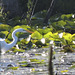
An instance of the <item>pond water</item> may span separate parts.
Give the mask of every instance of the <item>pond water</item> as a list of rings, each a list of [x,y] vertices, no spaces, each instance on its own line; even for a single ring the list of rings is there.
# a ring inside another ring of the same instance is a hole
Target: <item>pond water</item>
[[[18,53],[18,52],[14,54],[12,52],[4,54],[5,55],[0,55],[0,75],[48,75],[48,61],[49,55],[48,57],[49,53],[48,55],[49,51],[49,48],[41,48],[39,49],[33,49],[26,51],[24,52],[26,53]],[[53,58],[53,62],[54,74],[57,75],[55,74],[60,75],[66,75],[64,74],[69,75],[75,75],[75,68],[71,68],[72,65],[75,65],[75,53],[62,53],[58,52],[60,51],[59,47],[57,50],[56,48]],[[13,68],[14,66],[14,70]]]
[[[7,53],[3,55],[0,55],[0,75],[48,75],[48,67],[47,69],[48,63],[48,51],[47,53],[48,49],[32,49],[30,50],[29,50],[24,53],[18,53],[14,54],[11,52],[12,53]],[[9,69],[12,67],[19,67],[15,70]]]

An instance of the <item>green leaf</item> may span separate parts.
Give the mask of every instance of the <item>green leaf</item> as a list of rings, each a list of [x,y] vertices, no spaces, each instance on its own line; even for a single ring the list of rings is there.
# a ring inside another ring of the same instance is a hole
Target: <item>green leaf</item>
[[[42,35],[37,31],[35,31],[35,32],[31,34],[31,37],[34,39],[42,39]]]
[[[21,27],[26,30],[28,30],[28,27],[30,30],[31,27],[27,25],[22,25]]]
[[[34,59],[30,59],[31,62],[34,62],[38,64],[43,64],[44,62],[44,60]]]
[[[30,59],[31,62],[37,62],[41,60],[35,59]]]
[[[20,65],[21,67],[25,67],[29,65],[27,64],[23,64],[25,65]]]
[[[68,67],[71,69],[75,69],[75,65],[70,66],[72,67]]]
[[[11,27],[11,26],[4,24],[0,24],[0,31],[9,31]]]
[[[54,40],[55,41],[59,41],[60,40],[58,34],[58,32],[54,33],[53,33],[52,37]]]
[[[62,26],[66,25],[66,22],[62,20],[60,20],[60,22],[59,20],[57,24],[60,26]]]
[[[48,33],[44,35],[44,38],[50,38],[52,36],[52,32],[48,32]]]
[[[72,35],[73,40],[75,40],[75,34]]]
[[[21,61],[23,62],[19,62],[19,64],[24,64],[29,62],[26,61]]]
[[[10,67],[8,69],[16,70],[20,67]]]
[[[62,17],[60,18],[64,19],[67,18],[68,19],[72,17],[72,14],[66,14],[68,15],[64,14],[60,16]]]
[[[61,72],[61,73],[68,72],[68,70],[64,70],[62,71]]]
[[[9,32],[7,31],[1,31],[1,33],[5,34],[7,36]]]
[[[72,35],[69,33],[63,33],[63,36],[65,40],[72,41]]]
[[[14,30],[17,29],[22,27],[18,25],[13,28]]]
[[[9,49],[12,50],[14,53],[19,52],[25,52],[25,50],[15,48],[14,46],[13,48]]]
[[[39,18],[44,18],[46,15],[47,11],[45,10],[38,12],[35,14],[34,13],[34,17]]]
[[[43,35],[53,30],[53,28],[49,28],[41,29],[39,27],[38,31]]]

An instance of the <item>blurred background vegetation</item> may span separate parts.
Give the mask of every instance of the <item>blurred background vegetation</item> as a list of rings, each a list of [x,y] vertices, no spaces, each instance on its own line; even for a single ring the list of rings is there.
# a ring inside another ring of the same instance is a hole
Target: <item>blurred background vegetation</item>
[[[7,0],[2,0],[2,5],[3,3],[2,7],[4,11],[4,13],[8,13],[10,15],[7,17],[11,18],[15,16],[23,16],[24,15],[25,16],[28,10],[28,8],[30,5],[30,8],[33,7],[34,4],[35,4],[36,0],[11,0],[13,1]],[[75,0],[53,0],[56,1],[55,6],[54,4],[54,8],[51,15],[58,14],[59,13],[66,14],[75,13],[75,5],[74,7],[75,3]],[[37,0],[36,7],[35,8],[35,12],[34,13],[44,10],[48,10],[48,9],[51,4],[52,0],[45,0],[47,1],[41,0]],[[31,6],[32,3],[33,5]],[[29,5],[28,4],[29,2]]]
[[[75,15],[74,12],[75,14],[75,5],[74,7],[75,3],[75,0],[45,0],[47,1],[39,0],[11,0],[13,1],[7,0],[1,0],[0,3],[0,12],[1,10],[0,15],[0,22],[3,23],[7,24],[14,27],[14,26],[19,25],[24,25],[22,24],[27,25],[36,26],[40,25],[38,26],[48,26],[49,24],[53,24],[52,21],[53,23],[52,19],[57,18],[63,14],[66,15],[63,17],[66,17],[67,14],[71,14],[72,17],[72,14]],[[68,22],[69,21],[65,21],[68,23],[65,24],[70,23],[70,24],[67,25],[71,26],[69,25],[72,24],[73,23]],[[63,19],[61,18],[56,21]],[[71,17],[70,17],[70,20],[72,20]],[[68,19],[69,17],[67,18],[65,19]],[[74,30],[73,26],[72,27]],[[65,20],[64,18],[63,20]],[[68,31],[67,29],[66,31]],[[74,22],[74,19],[73,20]]]
[[[32,47],[36,47],[34,46],[40,47],[49,45],[49,41],[51,40],[56,41],[60,41],[65,45],[69,44],[67,45],[73,44],[74,40],[75,42],[74,36],[75,38],[75,0],[0,0],[0,37],[4,38],[8,38],[6,40],[9,44],[12,40],[11,34],[14,29],[20,28],[24,28],[25,30],[29,30],[35,33],[29,34],[31,33],[24,35],[26,34],[19,33],[15,34],[18,36],[16,37],[23,38],[21,37],[26,38],[20,41],[19,39],[18,44],[21,47],[19,48],[25,49],[31,44]],[[58,36],[59,32],[60,33],[62,32],[66,32],[68,33],[64,33],[62,40],[63,39],[66,41],[61,40]],[[27,35],[32,35],[30,41],[28,41],[25,39],[29,36]],[[45,42],[44,45],[41,41],[42,38],[45,38]],[[71,41],[69,40],[70,36],[72,36],[72,40]],[[68,39],[64,38],[64,36],[68,36]],[[69,36],[68,34],[69,32]]]

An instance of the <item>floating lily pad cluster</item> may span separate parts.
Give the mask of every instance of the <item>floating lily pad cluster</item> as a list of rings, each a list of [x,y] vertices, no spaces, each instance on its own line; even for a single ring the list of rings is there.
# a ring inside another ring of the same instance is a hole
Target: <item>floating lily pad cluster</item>
[[[75,15],[73,14],[64,14],[62,15],[56,15],[51,18],[49,22],[50,22],[50,23],[54,28],[57,32],[57,30],[63,30],[71,33],[75,33],[73,31],[75,30],[75,26],[74,28],[75,22]]]
[[[68,47],[73,48],[75,48],[75,33],[72,34],[65,31],[67,30],[72,31],[70,30],[75,30],[74,25],[75,21],[74,16],[74,14],[66,14],[68,15],[62,14],[64,15],[56,15],[52,17],[51,18],[49,21],[49,25],[47,26],[42,26],[44,27],[38,26],[34,25],[36,26],[20,25],[12,26],[14,27],[4,24],[0,24],[0,32],[1,30],[0,35],[1,38],[5,38],[5,40],[8,44],[9,43],[14,39],[12,39],[12,35],[11,35],[13,31],[14,30],[18,28],[22,28],[26,30],[30,30],[28,31],[32,32],[32,34],[28,32],[29,33],[17,33],[16,35],[19,39],[17,43],[19,47],[19,49],[26,50],[30,49],[31,48],[35,48],[48,47],[51,40],[53,40],[55,45],[58,45],[54,42],[62,42],[60,43],[64,46],[68,45]],[[17,48],[14,52],[18,51],[18,50]],[[60,35],[62,32],[62,36]],[[36,18],[38,17],[36,16],[35,16]],[[13,48],[12,49],[13,51]],[[19,51],[20,53],[20,50]]]

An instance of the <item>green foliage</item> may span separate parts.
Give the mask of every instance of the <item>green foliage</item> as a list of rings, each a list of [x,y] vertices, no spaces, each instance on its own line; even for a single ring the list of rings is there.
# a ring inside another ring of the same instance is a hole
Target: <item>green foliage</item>
[[[63,20],[72,18],[72,14],[63,14],[62,16],[61,14],[61,19],[63,19]]]
[[[20,63],[19,61],[19,65],[22,67],[33,67],[33,65],[26,61],[21,61]],[[33,63],[34,61],[34,64],[44,64],[45,63],[44,60],[34,59],[30,59],[30,62]]]
[[[59,39],[58,34],[58,32],[55,33],[49,32],[43,36],[45,37],[43,38],[47,38],[47,39],[55,41],[59,41],[58,37]]]
[[[26,66],[31,67],[31,63],[30,65],[27,61],[22,61],[18,63],[20,64],[19,65],[22,67],[28,67]]]
[[[37,28],[37,30],[35,30],[35,28],[32,27],[32,29],[30,26],[24,25],[20,25],[22,26],[16,25],[18,26],[13,27],[10,34],[8,35],[8,33],[10,32],[6,31],[2,31],[0,32],[2,37],[4,37],[5,34],[5,36],[9,35],[8,36],[7,39],[5,41],[8,43],[10,43],[12,40],[11,34],[13,30],[17,29],[18,28],[24,28],[26,30],[34,30],[34,31],[35,32],[31,34],[31,38],[33,38],[29,41],[26,40],[30,33],[25,34],[27,33],[23,34],[24,33],[18,33],[15,35],[19,38],[23,37],[24,38],[26,39],[21,39],[23,40],[17,42],[17,44],[18,44],[20,49],[25,49],[23,50],[19,50],[15,48],[12,49],[12,50],[14,53],[19,52],[25,52],[26,49],[30,49],[28,48],[30,43],[31,43],[31,47],[29,48],[33,48],[34,43],[35,44],[34,48],[37,47],[39,48],[45,46],[50,45],[48,44],[50,40],[56,41],[60,41],[62,44],[63,45],[68,45],[72,47],[70,48],[74,48],[73,44],[72,46],[73,42],[74,41],[75,41],[74,37],[75,39],[75,34],[72,34],[63,32],[63,34],[62,39],[61,37],[60,39],[58,34],[61,32],[54,32],[56,33],[50,32],[53,30],[51,28],[47,28],[47,26],[45,29]],[[45,43],[44,45],[41,41],[42,38],[45,38]],[[67,51],[66,52],[70,49],[66,49]]]
[[[74,27],[75,24],[74,23],[75,22],[75,19],[74,19],[74,14],[62,14],[62,15],[55,15],[51,17],[51,19],[49,21],[51,26],[54,28],[55,31],[58,31],[58,30],[64,30],[65,29],[65,31],[70,32],[72,33],[73,30],[75,30],[75,27]],[[74,32],[73,33],[74,33]]]
[[[16,70],[20,67],[10,67],[8,69]]]
[[[75,69],[75,65],[71,65],[73,66],[69,67],[69,69]]]
[[[11,28],[11,26],[4,24],[0,24],[0,31],[9,31]]]
[[[20,26],[26,30],[30,29],[31,27],[27,25],[22,25]]]
[[[11,41],[13,40],[12,37],[12,33],[9,33],[8,37],[6,38]]]
[[[33,25],[37,26],[41,26],[41,28],[44,24],[43,21],[46,15],[47,11],[45,10],[38,12],[33,15],[31,19],[31,23],[32,27]]]
[[[26,30],[30,29],[31,27],[27,25],[17,25],[13,27],[11,31],[16,30],[14,29],[22,28]]]
[[[63,38],[66,40],[71,42],[73,39],[72,38],[72,34],[68,33],[63,33]]]
[[[34,63],[40,64],[44,63],[44,60],[34,59],[30,59],[31,62],[36,62]]]
[[[37,19],[41,19],[45,18],[47,11],[48,10],[45,10],[35,13],[33,17],[36,17]]]
[[[26,64],[23,65],[23,64],[19,66],[24,67],[32,67],[30,65]]]
[[[33,1],[32,0],[28,0],[28,1],[27,5],[28,9],[26,17],[27,24],[30,24],[31,14],[32,16],[33,5]]]
[[[74,48],[72,48],[68,46],[64,46],[63,48],[64,49],[60,51],[62,52],[66,52],[65,53],[67,52],[70,53],[75,52],[73,49]]]
[[[0,6],[0,19],[2,16],[2,6]]]
[[[40,47],[45,46],[45,44],[44,44],[39,40],[35,42],[35,44],[38,48],[42,48]]]
[[[71,32],[71,30],[75,30],[74,22],[75,20],[72,16],[73,16],[73,14],[69,14],[65,15],[67,14],[59,15],[55,15],[52,17],[51,18],[49,21],[50,25],[47,27],[48,26],[44,27],[43,24],[44,26],[43,21],[45,14],[46,16],[46,12],[45,10],[43,11],[38,13],[33,16],[32,19],[31,24],[33,24],[32,26],[24,25],[17,25],[12,27],[8,25],[4,24],[0,24],[0,32],[1,30],[0,35],[0,37],[4,37],[8,35],[7,39],[5,40],[8,44],[9,43],[14,39],[12,39],[12,35],[11,35],[13,31],[14,30],[18,28],[22,28],[26,30],[29,30],[34,33],[30,34],[32,33],[18,33],[15,35],[19,38],[23,38],[22,40],[17,42],[17,45],[18,43],[20,49],[23,49],[21,50],[14,48],[12,48],[12,50],[14,53],[19,52],[25,52],[26,48],[27,49],[38,47],[39,48],[44,46],[44,47],[48,45],[49,45],[50,40],[53,40],[55,44],[56,40],[57,41],[61,42],[63,46],[64,44],[65,46],[67,45],[70,47],[64,48],[64,52],[68,52],[73,51],[73,47],[74,49],[75,47],[73,44],[75,43],[73,43],[75,40],[75,34],[73,34],[64,32],[63,31],[65,27],[65,31],[67,28],[69,31],[69,28]],[[27,41],[27,37],[31,34],[31,40],[29,41]],[[61,33],[62,31],[63,33],[63,34],[62,38],[59,37],[59,33]],[[43,37],[45,40],[45,44],[42,43],[41,40]],[[20,24],[22,22],[21,20]],[[33,22],[34,20],[34,24]],[[10,29],[10,33],[9,31]],[[19,21],[19,18],[18,19]]]
[[[48,33],[44,35],[44,38],[50,38],[52,36],[52,32],[48,32]]]
[[[6,35],[0,32],[0,38],[4,38],[5,36]]]
[[[37,31],[35,31],[35,32],[31,34],[31,37],[34,39],[42,39],[42,35]]]
[[[0,37],[5,38],[8,34],[11,28],[11,26],[4,24],[0,24]]]
[[[10,31],[10,33],[7,38],[10,40],[12,40],[12,33],[15,29],[22,28],[26,30],[28,30],[30,27],[26,25],[20,25],[22,26],[16,25],[18,26],[14,26]],[[30,33],[25,34],[27,33],[21,33],[17,32],[16,35],[18,38],[22,38],[20,37],[24,38],[22,37],[26,38],[29,34]]]
[[[29,62],[23,61],[21,62],[18,63],[20,64],[24,64]]]
[[[22,40],[17,42],[17,44],[18,44],[20,49],[26,50],[27,48],[27,44],[30,42],[25,40],[27,39],[22,39]]]
[[[57,22],[57,25],[64,27],[62,26],[66,25],[66,22],[62,20],[61,20]]]
[[[61,73],[65,73],[69,71],[68,70],[65,70],[61,71]]]
[[[5,23],[11,25],[13,27],[17,25],[20,25],[21,23],[21,19],[20,21],[21,17],[19,16],[17,16],[11,19],[7,19],[9,20],[5,19]]]
[[[10,32],[6,31],[1,31],[0,33],[0,37],[3,38],[5,38],[8,34]]]
[[[52,28],[46,28],[44,29],[38,28],[38,32],[39,32],[43,35],[48,33],[49,32],[53,30]]]
[[[38,26],[42,27],[43,25],[43,19],[34,19],[36,20],[32,20],[31,23],[32,26]]]
[[[18,52],[21,53],[26,51],[24,50],[15,48],[14,46],[13,48],[9,49],[14,53]]]
[[[2,31],[0,32],[6,35],[4,36],[7,36],[9,32],[7,31]]]
[[[17,29],[22,27],[18,25],[12,28],[14,29],[10,31],[12,31],[16,29]]]

